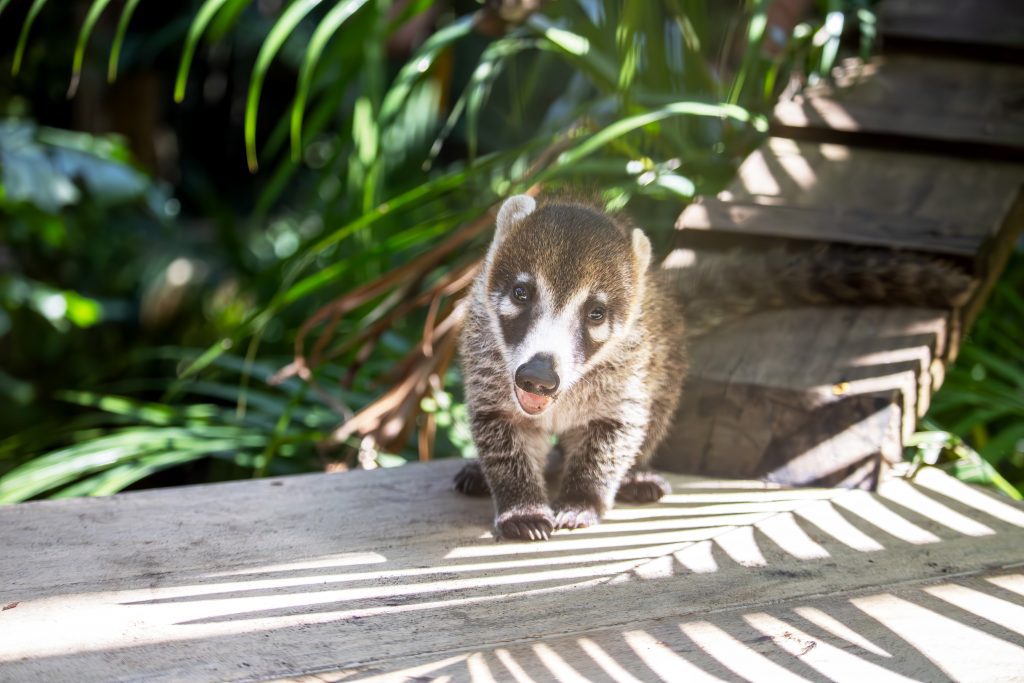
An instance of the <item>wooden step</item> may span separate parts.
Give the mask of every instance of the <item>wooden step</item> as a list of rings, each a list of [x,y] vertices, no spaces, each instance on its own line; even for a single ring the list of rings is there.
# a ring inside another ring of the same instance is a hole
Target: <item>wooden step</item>
[[[723,328],[694,344],[691,369],[673,431],[657,461],[668,470],[723,476],[757,477],[789,484],[819,484],[874,487],[887,465],[902,458],[902,445],[942,380],[943,364],[955,356],[963,330],[974,320],[1024,224],[1024,164],[770,138],[742,164],[736,179],[722,192],[688,207],[677,222],[679,250],[665,259],[668,267],[691,250],[745,247],[755,250],[785,243],[831,243],[908,250],[950,257],[970,269],[977,281],[973,298],[963,310],[856,308],[807,308],[765,313]]]
[[[1024,66],[899,54],[877,57],[866,63],[853,59],[844,61],[836,71],[836,84],[811,87],[792,99],[778,103],[774,111],[773,134],[794,138],[992,158],[1024,160]]]
[[[770,138],[743,163],[735,180],[716,197],[703,199],[685,209],[677,222],[680,247],[727,246],[793,240],[905,249],[953,257],[970,268],[981,284],[967,310],[967,322],[973,321],[994,277],[1000,273],[1024,221],[1024,165],[1007,162],[947,157]]]
[[[967,57],[1000,60],[1020,63],[1024,62],[1024,3],[1019,0],[883,0],[877,9],[882,49],[934,53],[941,51]]]
[[[783,680],[787,671],[809,680],[884,678],[1005,680],[1024,668],[1020,636],[1024,577],[1019,569],[998,569],[1019,562],[1024,536],[1024,510],[926,467],[918,482],[888,481],[878,493],[819,489],[787,490],[769,484],[671,477],[674,493],[657,505],[617,507],[598,528],[558,532],[547,543],[496,543],[488,532],[493,510],[490,500],[464,497],[452,491],[451,478],[462,462],[452,460],[393,469],[287,477],[0,507],[0,679],[7,681],[258,681],[287,678],[312,683],[331,681],[411,681],[738,680]]]
[[[911,435],[944,376],[943,360],[956,351],[958,322],[952,311],[912,308],[852,307],[817,307],[765,312],[723,327],[697,342],[692,348],[691,371],[673,427],[658,455],[657,466],[674,471],[758,479],[791,485],[825,485],[874,489],[888,466],[902,459],[903,441]]]

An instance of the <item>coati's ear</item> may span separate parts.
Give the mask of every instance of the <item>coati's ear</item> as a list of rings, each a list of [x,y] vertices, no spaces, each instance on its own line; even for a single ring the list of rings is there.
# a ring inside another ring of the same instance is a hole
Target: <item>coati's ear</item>
[[[505,200],[502,204],[497,215],[494,242],[498,242],[502,239],[504,234],[510,227],[519,222],[533,212],[536,207],[536,201],[528,195],[515,195]]]
[[[650,264],[652,247],[648,238],[641,229],[635,228],[632,232],[632,240],[631,238],[633,252],[641,273],[646,272]]]

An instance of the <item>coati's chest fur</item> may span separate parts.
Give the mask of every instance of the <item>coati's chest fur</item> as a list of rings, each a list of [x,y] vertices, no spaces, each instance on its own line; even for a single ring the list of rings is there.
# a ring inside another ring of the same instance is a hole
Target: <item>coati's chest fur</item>
[[[834,301],[887,301],[891,303],[948,303],[964,295],[966,277],[944,262],[909,256],[898,261],[872,250],[797,253],[767,252],[750,262],[729,256],[677,272],[651,268],[651,244],[642,231],[591,206],[570,202],[538,203],[522,194],[506,200],[498,212],[495,234],[468,301],[460,350],[471,427],[479,458],[460,471],[455,484],[463,493],[491,493],[495,506],[495,535],[511,539],[545,540],[554,529],[592,526],[615,501],[654,502],[669,490],[665,481],[644,469],[666,432],[676,408],[687,364],[686,339],[728,319],[767,306]],[[549,501],[545,471],[554,434],[557,438],[560,466],[554,474],[556,495]]]

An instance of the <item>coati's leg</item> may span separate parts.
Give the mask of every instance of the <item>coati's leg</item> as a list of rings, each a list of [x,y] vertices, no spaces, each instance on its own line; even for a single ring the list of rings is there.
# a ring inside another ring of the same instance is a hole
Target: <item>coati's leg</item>
[[[465,495],[474,496],[486,496],[490,494],[490,490],[487,484],[480,461],[478,460],[471,460],[464,465],[456,475],[454,479],[454,483],[456,490]]]
[[[621,482],[636,460],[644,439],[645,427],[613,420],[597,420],[583,427],[569,432],[562,437],[567,458],[563,473],[560,493],[553,505],[555,516],[555,528],[581,528],[596,525],[604,512],[612,506]]]
[[[495,507],[494,533],[498,538],[528,540],[546,540],[554,528],[553,514],[548,502],[542,474],[542,463],[549,446],[547,436],[540,430],[521,427],[513,424],[501,413],[484,412],[471,415],[471,427],[480,456],[479,462],[487,484],[493,496]]]
[[[625,476],[616,494],[616,501],[630,503],[651,503],[656,502],[671,492],[671,487],[665,479],[652,472],[638,469],[634,467]]]
[[[453,481],[455,489],[464,495],[473,496],[487,496],[491,494],[479,459],[474,459],[466,463],[455,476]],[[564,456],[560,447],[555,445],[548,453],[544,469],[544,480],[549,487],[555,485],[560,480],[564,461]]]

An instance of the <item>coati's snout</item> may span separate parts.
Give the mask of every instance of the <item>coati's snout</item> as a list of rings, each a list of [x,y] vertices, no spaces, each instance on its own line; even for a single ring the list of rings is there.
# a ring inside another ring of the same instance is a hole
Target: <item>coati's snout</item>
[[[551,401],[556,393],[559,386],[559,378],[554,365],[554,358],[547,354],[536,354],[516,370],[515,375],[516,395],[521,407],[529,414],[536,415],[543,411]]]
[[[610,355],[630,335],[639,312],[650,258],[650,243],[641,231],[617,222],[595,207],[569,202],[536,203],[530,196],[518,195],[503,202],[496,221],[496,230],[473,298],[488,316],[493,345],[488,349],[503,361],[510,386],[514,411],[535,418],[551,409],[559,397],[571,393],[585,375]]]

